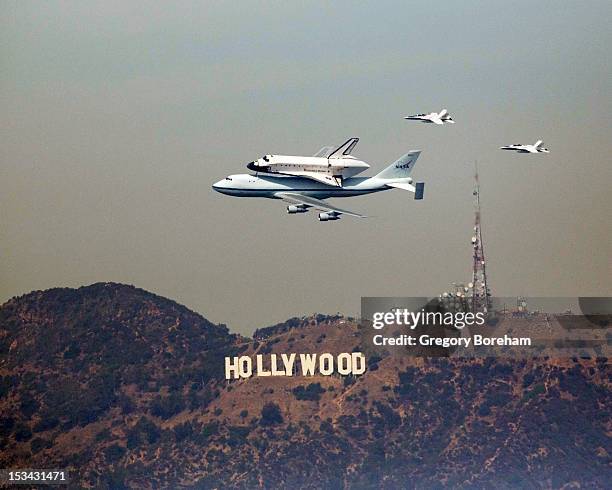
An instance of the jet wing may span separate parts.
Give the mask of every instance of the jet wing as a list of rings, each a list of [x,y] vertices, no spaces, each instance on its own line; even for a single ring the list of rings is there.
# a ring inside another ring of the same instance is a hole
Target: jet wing
[[[416,120],[430,123],[434,123],[439,125],[443,124],[443,121],[436,116],[426,115],[413,115],[415,116],[410,116],[404,117],[404,119],[409,120]]]
[[[333,212],[361,218],[365,218],[366,216],[346,210],[333,206],[324,201],[297,193],[285,192],[277,192],[275,196],[291,204],[303,205],[305,206],[312,207],[325,212]]]

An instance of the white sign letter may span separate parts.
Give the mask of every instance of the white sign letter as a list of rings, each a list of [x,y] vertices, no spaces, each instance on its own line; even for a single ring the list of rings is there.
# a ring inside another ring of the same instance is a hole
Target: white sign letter
[[[339,354],[337,362],[338,362],[337,370],[340,375],[347,375],[351,373],[352,367],[352,359],[350,354],[346,353],[341,353],[343,354]]]
[[[241,356],[239,360],[239,373],[242,378],[247,378],[252,376],[252,359],[248,356]]]
[[[229,358],[231,357],[225,357],[225,376],[227,380],[231,379],[231,373],[233,372],[234,379],[237,379],[239,377],[238,370],[238,357]],[[233,363],[231,362],[233,358]]]
[[[316,358],[316,354],[300,354],[300,358],[302,370],[303,375],[305,376],[309,375],[310,376],[314,375]]]
[[[266,371],[264,367],[263,366],[263,357],[262,355],[258,355],[256,356],[257,368],[257,375],[265,377],[266,376],[271,376],[271,372],[270,371]]]
[[[281,356],[283,363],[285,368],[286,376],[293,376],[293,367],[296,355],[297,354],[293,353],[288,356],[287,355],[283,353]]]
[[[357,375],[363,374],[366,369],[366,361],[365,356],[361,353],[352,353],[352,374]]]
[[[320,354],[319,361],[319,370],[321,375],[328,376],[332,374],[334,369],[334,365],[333,358],[332,354],[328,353]]]

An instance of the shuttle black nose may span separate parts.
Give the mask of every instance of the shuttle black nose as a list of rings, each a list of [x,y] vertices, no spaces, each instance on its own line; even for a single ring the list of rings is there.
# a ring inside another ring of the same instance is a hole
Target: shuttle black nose
[[[269,172],[270,170],[270,166],[265,166],[257,165],[256,162],[251,162],[247,164],[247,168],[252,171],[257,172]]]

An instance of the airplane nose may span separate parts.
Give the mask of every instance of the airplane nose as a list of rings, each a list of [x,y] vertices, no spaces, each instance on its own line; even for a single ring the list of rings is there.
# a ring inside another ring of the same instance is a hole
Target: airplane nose
[[[213,190],[218,191],[223,187],[223,180],[220,180],[212,185]]]
[[[257,172],[269,172],[270,170],[270,166],[257,165],[255,161],[254,161],[247,164],[247,168],[252,171]]]

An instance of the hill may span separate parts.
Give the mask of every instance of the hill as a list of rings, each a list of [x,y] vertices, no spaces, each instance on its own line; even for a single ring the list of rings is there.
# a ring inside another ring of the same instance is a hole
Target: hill
[[[361,377],[262,378],[225,382],[223,371],[225,355],[295,352],[349,352],[357,348],[362,336],[353,319],[319,315],[290,321],[257,331],[254,339],[243,338],[176,303],[131,286],[103,283],[80,288],[39,291],[11,300],[0,307],[0,468],[71,467],[75,486],[102,488],[170,488],[185,487],[208,488],[339,488],[457,487],[462,488],[584,486],[602,488],[610,487],[610,369],[606,358],[511,361],[488,359],[436,359],[368,356],[368,370]]]

